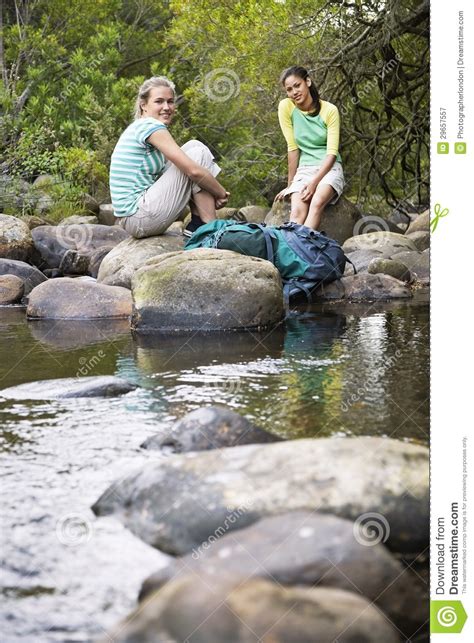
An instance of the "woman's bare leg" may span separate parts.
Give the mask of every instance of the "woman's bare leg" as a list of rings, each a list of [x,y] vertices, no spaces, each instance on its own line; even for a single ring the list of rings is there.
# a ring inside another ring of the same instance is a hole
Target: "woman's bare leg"
[[[310,203],[308,215],[305,221],[304,225],[313,229],[314,230],[318,230],[321,222],[321,218],[324,210],[327,205],[337,194],[333,187],[327,184],[318,185]]]
[[[202,189],[200,191],[192,195],[190,202],[191,214],[199,216],[202,221],[206,223],[216,219],[216,212],[214,195]]]
[[[300,192],[295,192],[291,194],[291,206],[290,221],[297,223],[301,225],[306,225],[305,222],[308,215],[309,204],[302,201]]]

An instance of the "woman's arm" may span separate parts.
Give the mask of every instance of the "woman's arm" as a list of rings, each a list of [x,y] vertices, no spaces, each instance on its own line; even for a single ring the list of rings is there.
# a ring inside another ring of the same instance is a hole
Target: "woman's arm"
[[[297,171],[300,153],[299,149],[288,151],[288,186],[290,186],[292,182]]]
[[[165,129],[161,129],[154,132],[146,140],[159,150],[169,161],[175,165],[185,174],[201,187],[210,193],[217,199],[222,200],[227,199],[228,194],[221,184],[217,181],[207,169],[201,166],[186,155],[184,151],[178,146],[169,132]]]

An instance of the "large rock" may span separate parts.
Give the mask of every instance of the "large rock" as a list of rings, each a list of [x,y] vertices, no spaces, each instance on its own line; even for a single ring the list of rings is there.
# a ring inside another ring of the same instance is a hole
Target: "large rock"
[[[389,256],[385,253],[379,250],[356,250],[346,255],[349,260],[353,263],[358,273],[367,271],[369,265],[372,260],[376,258],[383,258]],[[346,266],[345,274],[352,275],[353,273],[353,267],[348,263]]]
[[[331,238],[336,240],[341,244],[354,235],[354,228],[361,216],[359,211],[355,205],[342,196],[335,205],[327,206],[323,214],[320,227],[320,230],[325,232]],[[289,220],[291,206],[289,200],[283,201],[274,201],[272,209],[265,218],[265,223],[268,225],[278,226]]]
[[[131,293],[128,289],[95,283],[95,280],[87,281],[67,277],[46,281],[32,290],[28,298],[27,316],[31,318],[54,319],[86,319],[127,317],[131,315],[132,309]]]
[[[139,331],[158,330],[168,331],[203,330],[230,330],[269,327],[279,322],[284,314],[282,287],[279,272],[272,263],[262,259],[242,255],[230,251],[210,249],[193,250],[166,254],[149,261],[143,268],[136,272],[132,279],[132,290],[134,305],[132,327]]]
[[[430,258],[429,251],[422,252],[404,252],[398,253],[393,256],[393,259],[403,263],[415,276],[417,281],[425,285],[430,284]]]
[[[366,250],[379,251],[383,253],[385,257],[390,258],[397,252],[416,250],[415,244],[408,238],[404,235],[387,231],[378,231],[357,235],[347,239],[342,246],[345,253],[351,253],[360,250]]]
[[[413,280],[413,278],[410,272],[403,263],[392,259],[373,258],[368,267],[368,274],[384,274],[395,278],[395,279],[409,283]]]
[[[128,392],[137,388],[125,380],[112,376],[91,376],[87,377],[66,378],[46,380],[31,382],[12,387],[7,388],[0,391],[0,396],[7,399],[23,400],[28,399],[34,400],[91,397],[114,397]]]
[[[136,610],[104,640],[120,643],[166,643],[186,641],[190,643],[254,643],[261,641],[280,643],[331,643],[335,641],[342,643],[398,643],[400,638],[396,630],[379,611],[365,599],[351,592],[328,588],[284,587],[260,578],[245,579],[245,577],[225,575],[211,582],[206,576],[196,577],[190,574],[167,585]]]
[[[35,287],[48,279],[39,269],[24,262],[10,259],[0,259],[0,275],[14,275],[20,278],[24,284],[24,294],[27,295]]]
[[[386,529],[382,522],[372,521],[373,533],[369,533],[347,520],[314,512],[290,512],[261,520],[247,528],[207,541],[191,554],[173,561],[146,580],[140,593],[141,601],[168,582],[191,572],[199,576],[206,574],[214,585],[223,571],[227,574],[240,574],[245,578],[257,576],[285,585],[298,585],[323,586],[361,593],[386,612],[408,640],[428,618],[428,600],[426,588],[415,575],[394,558],[382,544]]]
[[[50,269],[59,268],[64,255],[68,250],[72,250],[81,255],[89,257],[100,247],[107,247],[111,249],[130,235],[119,226],[108,226],[93,224],[74,224],[72,225],[50,226],[40,226],[31,231],[35,246],[41,256],[42,262],[41,268],[46,267]]]
[[[0,275],[0,305],[7,305],[21,302],[24,292],[24,285],[22,279],[14,275]]]
[[[226,522],[229,531],[247,526],[260,518],[293,510],[320,511],[356,521],[363,514],[374,512],[382,515],[389,525],[387,545],[396,551],[419,552],[427,546],[429,534],[429,505],[428,450],[424,447],[385,438],[355,438],[306,439],[263,445],[248,445],[205,452],[171,456],[166,460],[147,464],[138,471],[112,485],[92,507],[96,515],[114,515],[143,540],[163,551],[175,554],[185,554],[198,547]]]
[[[0,257],[3,258],[21,261],[26,261],[31,258],[34,248],[32,235],[27,224],[20,219],[10,215],[0,214]]]
[[[316,300],[339,300],[343,299],[353,301],[372,301],[387,300],[412,297],[412,291],[406,284],[391,276],[384,274],[377,274],[362,273],[351,276],[346,276],[327,285],[322,286],[317,289],[314,294]]]
[[[430,232],[430,214],[428,210],[418,216],[409,226],[405,234],[410,234],[416,232],[423,231]]]
[[[419,251],[423,251],[429,248],[431,240],[431,235],[429,231],[420,231],[415,232],[407,233],[406,237],[413,241],[413,242]]]
[[[182,235],[167,233],[162,235],[140,239],[129,238],[123,241],[110,251],[100,265],[97,278],[100,283],[131,288],[131,280],[134,273],[146,263],[149,259],[172,252],[182,250],[184,246],[184,239]]]
[[[100,224],[104,225],[113,226],[115,223],[115,217],[114,210],[112,204],[108,203],[106,204],[102,204],[99,206],[98,219]]]
[[[250,223],[257,223],[259,224],[264,223],[265,219],[269,212],[269,208],[260,206],[250,205],[243,207],[239,209],[240,214],[244,216],[246,221]]]
[[[164,448],[178,453],[190,451],[200,451],[246,444],[265,443],[280,441],[279,438],[257,427],[236,412],[220,407],[204,407],[190,412],[175,424],[166,435],[157,435],[147,439],[142,446],[149,449],[160,449]]]

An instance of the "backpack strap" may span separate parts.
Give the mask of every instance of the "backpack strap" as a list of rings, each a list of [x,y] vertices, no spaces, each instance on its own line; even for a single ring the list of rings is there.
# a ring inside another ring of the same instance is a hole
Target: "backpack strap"
[[[346,262],[350,264],[352,266],[353,270],[353,274],[355,275],[357,274],[357,270],[356,267],[352,261],[346,256],[348,255],[344,255]]]
[[[312,300],[312,296],[310,288],[306,285],[303,280],[294,279],[285,283],[283,287],[283,292],[285,303],[288,305],[290,297],[294,292],[296,290],[304,293],[309,304]]]
[[[275,260],[272,239],[276,237],[275,233],[269,228],[264,225],[260,224],[261,225],[261,229],[263,233],[266,245],[267,256],[267,260],[275,264]]]

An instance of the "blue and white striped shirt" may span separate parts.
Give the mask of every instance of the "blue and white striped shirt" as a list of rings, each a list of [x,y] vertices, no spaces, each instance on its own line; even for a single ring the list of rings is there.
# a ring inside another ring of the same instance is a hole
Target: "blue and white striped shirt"
[[[161,174],[165,165],[165,159],[162,153],[149,143],[145,141],[152,133],[160,129],[166,129],[166,125],[151,117],[136,119],[124,131],[118,141],[112,154],[110,168],[110,189],[115,217],[132,216],[137,210],[137,202],[144,193],[157,179]]]

